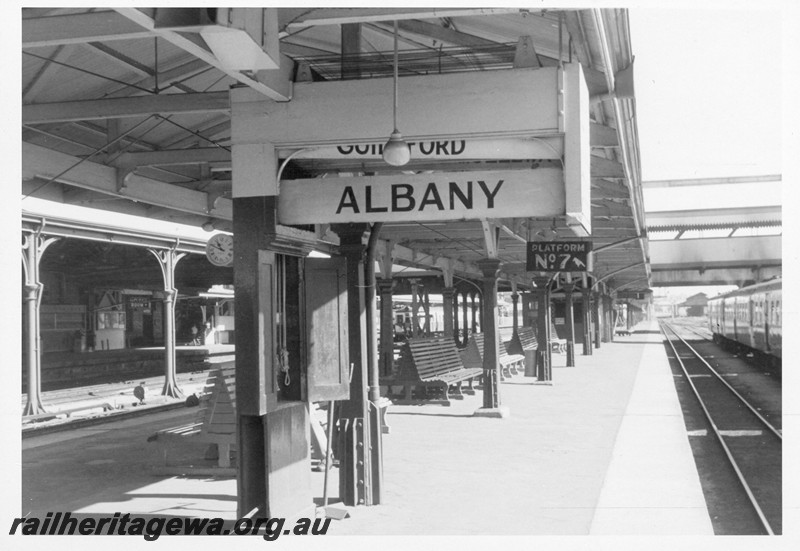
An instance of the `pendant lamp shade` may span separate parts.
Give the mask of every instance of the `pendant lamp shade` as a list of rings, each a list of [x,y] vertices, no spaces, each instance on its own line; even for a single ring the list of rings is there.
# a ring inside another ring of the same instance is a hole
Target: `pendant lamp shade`
[[[395,166],[403,166],[409,162],[411,155],[409,146],[404,140],[397,128],[398,66],[398,25],[395,19],[394,26],[394,61],[393,66],[394,70],[393,79],[393,115],[394,129],[387,142],[384,146],[382,155],[385,162],[390,165]]]

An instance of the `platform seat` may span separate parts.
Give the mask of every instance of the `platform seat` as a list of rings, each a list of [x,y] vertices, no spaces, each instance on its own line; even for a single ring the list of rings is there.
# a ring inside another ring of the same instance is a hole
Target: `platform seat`
[[[525,361],[525,356],[520,354],[513,353],[509,353],[504,342],[500,341],[498,345],[498,349],[499,355],[498,362],[501,368],[501,380],[524,371]],[[465,367],[474,367],[478,366],[483,367],[484,344],[484,333],[474,333],[470,335],[468,344],[466,348],[462,353],[462,357]]]
[[[231,464],[231,454],[236,442],[235,381],[235,368],[233,362],[226,362],[223,367],[213,368],[209,373],[200,400],[200,404],[193,421],[186,424],[160,430],[148,438],[148,442],[154,442],[163,449],[165,464],[164,469],[157,469],[165,474],[207,474],[227,476],[235,476],[236,470]],[[191,441],[210,444],[204,459],[217,459],[217,465],[213,467],[206,467],[190,465],[184,466],[170,466],[168,454],[177,446],[185,445]]]
[[[559,338],[554,323],[551,322],[550,331],[551,337],[549,341],[550,348],[552,352],[565,354],[567,350],[567,340],[565,339]]]
[[[482,368],[465,368],[452,338],[442,337],[409,338],[400,351],[397,373],[394,377],[381,379],[381,385],[391,386],[404,386],[404,397],[392,401],[399,404],[413,402],[412,390],[416,390],[419,398],[429,401],[437,401],[449,407],[451,399],[463,399],[463,393],[474,393],[474,381],[483,375]],[[463,382],[469,383],[469,388],[462,389]]]

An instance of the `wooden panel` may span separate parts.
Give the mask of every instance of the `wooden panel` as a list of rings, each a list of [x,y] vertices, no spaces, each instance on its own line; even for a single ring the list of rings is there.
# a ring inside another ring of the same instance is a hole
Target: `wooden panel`
[[[260,379],[265,397],[267,411],[275,408],[278,403],[278,389],[275,360],[275,345],[276,337],[274,297],[275,289],[274,270],[277,255],[265,251],[258,251],[259,260],[258,267],[258,368],[261,373]]]
[[[555,135],[559,133],[556,77],[557,67],[537,69],[518,69],[403,77],[399,79],[398,90],[399,101],[398,116],[406,140]],[[251,90],[233,88],[230,94],[235,143],[268,143],[291,148],[324,144],[343,145],[367,142],[385,143],[392,121],[391,104],[386,102],[391,96],[391,79],[364,79],[323,82],[295,83],[292,101],[283,103],[270,102]]]
[[[274,517],[294,518],[300,513],[307,513],[310,508],[313,516],[313,499],[311,491],[310,441],[307,405],[303,402],[286,402],[279,405],[267,414],[264,429],[265,454],[267,458],[266,470],[267,492],[267,516]]]
[[[308,398],[311,402],[349,399],[349,365],[346,272],[345,258],[333,257],[328,259],[308,258],[305,262],[305,293]]]

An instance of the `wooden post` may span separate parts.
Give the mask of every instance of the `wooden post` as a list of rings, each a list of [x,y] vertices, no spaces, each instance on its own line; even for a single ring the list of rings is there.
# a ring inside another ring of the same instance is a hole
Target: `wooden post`
[[[584,282],[584,286],[581,288],[581,292],[583,301],[583,355],[592,355],[593,348],[592,345],[592,311],[591,290]]]
[[[347,270],[349,345],[351,368],[350,399],[342,402],[339,420],[339,450],[344,450],[340,455],[340,497],[345,505],[373,505],[374,485],[380,482],[373,477],[373,467],[380,469],[380,463],[374,466],[373,453],[379,453],[379,443],[372,447],[372,439],[375,435],[369,409],[368,397],[366,300],[365,295],[365,267],[366,247],[362,240],[367,227],[363,224],[344,224],[331,227],[340,237],[340,250],[346,258]]]

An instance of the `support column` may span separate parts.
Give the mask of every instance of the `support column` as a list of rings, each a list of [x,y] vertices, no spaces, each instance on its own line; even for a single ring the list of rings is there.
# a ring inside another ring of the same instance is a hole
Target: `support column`
[[[455,338],[455,323],[457,323],[454,314],[454,303],[455,289],[451,286],[442,288],[443,310],[443,326],[444,336],[450,338]]]
[[[483,397],[483,407],[475,412],[476,416],[498,417],[502,418],[508,416],[508,408],[501,407],[500,391],[499,340],[497,317],[497,279],[501,261],[495,258],[485,258],[475,262],[483,275],[483,298],[482,302],[483,310],[482,329],[484,336],[484,344],[483,367],[484,372]]]
[[[333,229],[340,237],[340,250],[346,259],[347,271],[349,345],[351,368],[350,399],[341,403],[338,431],[339,449],[353,452],[340,454],[339,492],[344,505],[374,505],[374,494],[380,494],[380,431],[373,430],[374,420],[369,412],[367,360],[367,326],[365,266],[366,248],[362,240],[366,228],[364,224],[345,224]],[[378,441],[372,442],[377,435]]]
[[[469,295],[465,290],[462,294],[462,308],[463,330],[463,341],[462,343],[465,347],[468,343],[471,330],[471,325],[470,327],[468,318],[469,300]]]
[[[41,395],[41,360],[40,309],[44,285],[39,281],[39,269],[41,258],[46,249],[59,238],[45,238],[37,234],[23,234],[22,247],[22,257],[25,280],[24,288],[27,319],[27,330],[23,335],[25,341],[27,372],[27,400],[22,415],[34,415],[45,412]]]
[[[387,279],[383,278],[377,280],[376,284],[378,292],[380,296],[380,338],[379,367],[381,376],[388,377],[392,375],[393,365],[393,327],[394,323],[393,314],[392,291],[394,283],[393,279]]]
[[[419,305],[418,298],[419,284],[417,279],[410,279],[411,289],[411,305],[412,327],[411,337],[415,338],[420,336],[419,333],[419,320],[418,311]]]
[[[606,295],[606,314],[607,322],[606,326],[607,342],[613,342],[614,338],[616,322],[614,314],[614,299],[610,295]]]
[[[519,326],[518,317],[519,312],[518,307],[519,300],[520,296],[516,288],[516,283],[512,283],[513,288],[511,297],[512,299],[512,325],[514,334],[518,333]]]
[[[524,292],[521,294],[522,310],[522,326],[530,326],[530,304],[531,296],[530,292]]]
[[[600,293],[594,293],[593,302],[594,306],[593,311],[594,320],[593,321],[595,348],[601,348],[601,322],[602,316],[601,312],[602,308],[602,298]]]
[[[583,304],[583,355],[591,356],[593,348],[592,345],[593,336],[592,317],[592,310],[591,289],[585,285],[581,289]]]
[[[431,324],[430,305],[430,299],[429,292],[427,288],[423,287],[421,294],[421,298],[420,302],[424,313],[424,320],[422,330],[422,335],[426,337],[430,337],[432,330]]]
[[[178,398],[183,398],[183,393],[177,384],[176,375],[175,328],[175,302],[178,292],[175,286],[175,266],[187,253],[178,253],[174,250],[162,250],[148,249],[157,259],[162,272],[164,284],[164,319],[165,381],[162,391],[162,395]]]
[[[550,337],[549,300],[549,289],[550,277],[535,277],[534,282],[535,286],[534,295],[537,301],[537,343],[536,366],[536,375],[538,384],[552,384]]]
[[[574,322],[573,299],[573,292],[576,285],[570,281],[563,284],[563,288],[565,293],[566,310],[567,348],[566,367],[575,367],[575,345]]]

